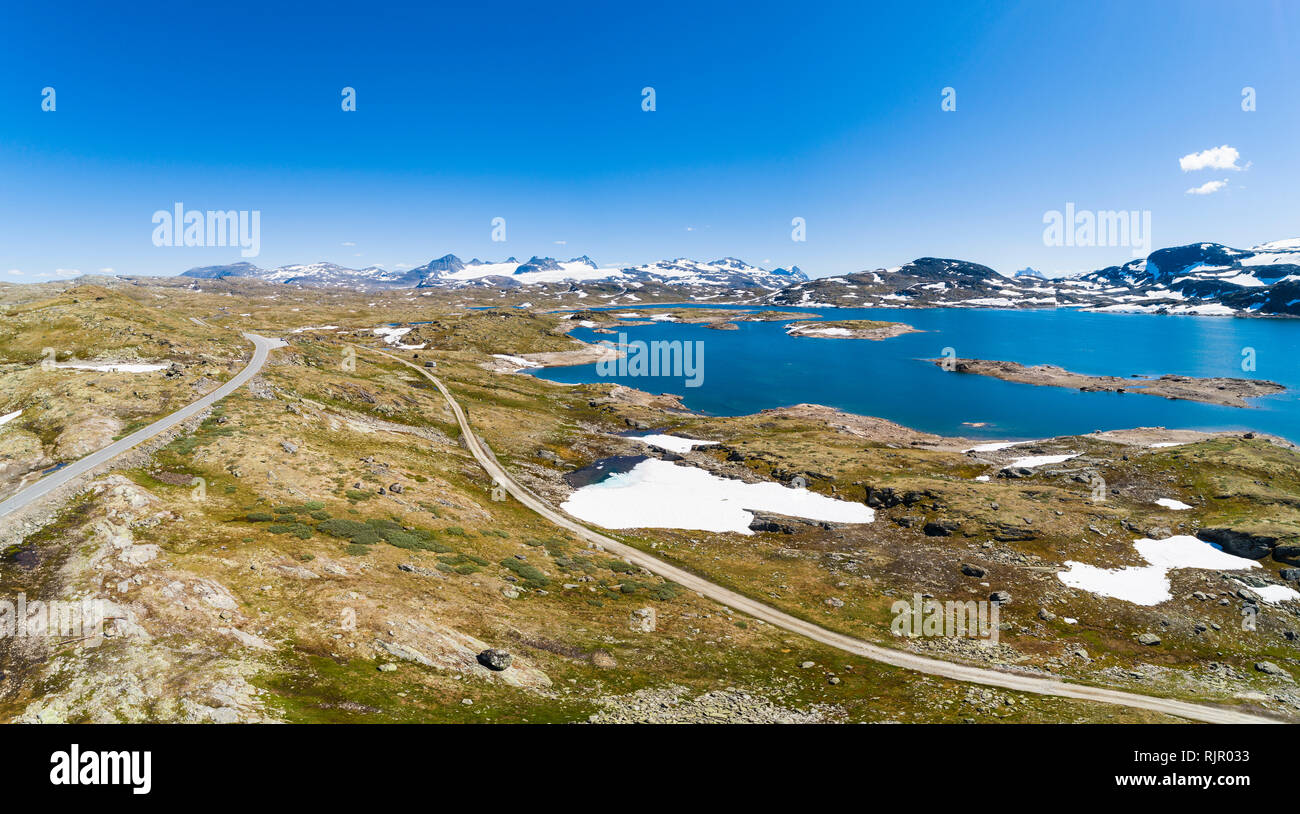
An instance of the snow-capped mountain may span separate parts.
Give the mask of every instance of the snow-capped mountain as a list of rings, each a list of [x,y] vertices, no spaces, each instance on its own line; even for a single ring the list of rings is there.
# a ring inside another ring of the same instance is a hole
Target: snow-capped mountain
[[[1143,259],[1055,280],[1019,272],[1008,278],[984,266],[965,261],[922,258],[898,268],[862,272],[801,282],[766,297],[764,301],[784,306],[963,307],[1017,308],[1066,307],[1097,311],[1211,315],[1300,315],[1300,238],[1273,242],[1242,251],[1210,242],[1157,250]]]
[[[476,258],[466,262],[454,255],[448,254],[413,269],[396,271],[375,267],[352,269],[326,262],[304,265],[293,265],[267,270],[246,262],[190,269],[181,276],[204,279],[244,277],[273,282],[307,285],[370,288],[419,288],[482,285],[509,287],[556,283],[618,283],[635,286],[651,283],[710,287],[776,290],[807,278],[798,268],[766,270],[730,257],[707,262],[685,259],[667,260],[632,268],[602,267],[586,256],[561,261],[548,257],[533,257],[522,263],[512,257],[500,262],[483,261]]]
[[[782,306],[1028,308],[1074,308],[1097,311],[1211,315],[1300,315],[1300,238],[1267,243],[1250,249],[1236,249],[1212,242],[1160,249],[1145,258],[1094,271],[1053,279],[1027,267],[1009,277],[970,261],[925,257],[900,266],[810,280],[799,268],[765,270],[731,257],[705,262],[681,258],[631,267],[601,266],[585,256],[563,261],[548,257],[532,257],[522,263],[513,257],[496,263],[475,258],[465,262],[450,253],[410,270],[352,269],[326,262],[264,270],[246,262],[190,269],[182,276],[204,279],[237,277],[300,285],[376,289],[484,288],[501,289],[535,288],[540,296],[601,291],[635,300],[660,301],[683,295],[695,300],[761,302]]]

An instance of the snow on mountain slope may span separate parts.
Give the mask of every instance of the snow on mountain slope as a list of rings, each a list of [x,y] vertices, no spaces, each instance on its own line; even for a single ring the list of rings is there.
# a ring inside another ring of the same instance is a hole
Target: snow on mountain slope
[[[667,260],[632,268],[601,267],[585,255],[565,261],[534,256],[522,264],[512,257],[498,263],[475,259],[465,262],[450,253],[413,270],[391,271],[378,267],[352,269],[326,262],[264,270],[247,262],[191,269],[182,275],[197,278],[248,277],[270,282],[325,286],[370,287],[451,287],[467,285],[494,285],[521,286],[550,283],[618,282],[634,286],[648,282],[728,288],[755,288],[778,289],[794,281],[807,279],[798,268],[767,270],[752,266],[734,258],[725,258],[707,263],[687,259]]]
[[[660,298],[681,287],[690,298],[702,301],[719,297],[760,295],[762,302],[782,306],[1026,308],[1071,308],[1117,312],[1212,315],[1300,315],[1300,242],[1299,238],[1269,242],[1246,250],[1208,242],[1158,249],[1144,258],[1070,277],[1047,279],[1027,268],[1009,278],[986,266],[962,260],[926,257],[898,266],[810,280],[799,268],[765,270],[731,257],[705,262],[682,258],[629,267],[601,267],[585,255],[565,261],[535,256],[522,263],[512,257],[498,263],[475,259],[465,262],[451,253],[410,270],[352,269],[325,262],[264,270],[245,262],[191,269],[184,276],[202,279],[245,277],[290,284],[360,288],[428,288],[487,287],[499,289],[567,284],[585,296],[587,291],[612,284],[634,301],[633,290]]]
[[[1228,316],[1237,314],[1300,315],[1300,238],[1271,242],[1245,251],[1210,242],[1160,249],[1140,260],[1059,279],[1044,279],[1022,272],[1008,279],[977,263],[923,257],[904,266],[799,282],[766,297],[768,303],[790,306],[971,307],[1012,308],[1068,307],[1097,311]]]

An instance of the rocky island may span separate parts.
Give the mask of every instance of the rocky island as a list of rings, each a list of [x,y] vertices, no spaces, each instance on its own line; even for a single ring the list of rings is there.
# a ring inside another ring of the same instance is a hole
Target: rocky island
[[[837,321],[794,322],[786,327],[786,333],[791,336],[800,337],[862,339],[878,341],[908,333],[919,332],[916,328],[904,323],[872,320],[835,320]]]
[[[1081,374],[1053,365],[1028,366],[1007,361],[971,359],[937,359],[933,362],[940,366],[951,365],[954,372],[982,375],[1026,384],[1074,388],[1087,392],[1093,391],[1129,392],[1236,407],[1250,407],[1246,399],[1281,393],[1287,389],[1282,385],[1268,380],[1224,377],[1197,377],[1174,375],[1163,375],[1157,378],[1135,376],[1130,378]]]

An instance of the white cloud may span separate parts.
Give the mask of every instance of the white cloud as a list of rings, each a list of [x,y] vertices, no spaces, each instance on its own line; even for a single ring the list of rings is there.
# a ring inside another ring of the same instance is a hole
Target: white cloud
[[[1236,164],[1240,157],[1238,149],[1225,145],[1186,155],[1179,159],[1180,168],[1185,172],[1207,169],[1229,169],[1239,171],[1245,168]]]
[[[15,276],[22,276],[22,270],[16,269],[9,269],[8,274]]]
[[[1226,187],[1228,183],[1227,179],[1222,180],[1215,180],[1207,182],[1198,187],[1191,188],[1186,190],[1185,194],[1196,195],[1207,195],[1212,194]]]
[[[567,241],[565,240],[557,240],[553,242],[556,245],[567,245]]]
[[[398,263],[394,265],[394,270],[407,270],[413,267],[409,265],[404,263]]]
[[[114,267],[105,267],[100,269],[99,268],[100,273],[105,274],[114,274]]]
[[[54,271],[54,275],[79,275],[81,272],[77,269],[65,269],[59,268]]]
[[[344,241],[341,245],[344,247],[353,247],[357,244],[356,243],[352,241]]]

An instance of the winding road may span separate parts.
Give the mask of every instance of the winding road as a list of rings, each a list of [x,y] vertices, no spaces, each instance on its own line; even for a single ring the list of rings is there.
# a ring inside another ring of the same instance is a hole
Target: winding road
[[[713,583],[697,575],[667,563],[626,544],[593,531],[556,510],[516,481],[481,445],[458,402],[444,384],[424,368],[378,349],[356,346],[414,368],[433,383],[442,394],[455,415],[467,447],[483,469],[515,499],[550,522],[636,565],[740,612],[818,642],[887,665],[959,681],[1042,695],[1124,706],[1208,723],[1278,723],[1282,721],[1225,707],[1211,706],[1000,671],[950,662],[877,645],[823,628]]]
[[[210,393],[177,411],[145,427],[50,474],[16,493],[0,503],[0,518],[10,514],[149,439],[196,415],[232,393],[260,371],[271,350],[288,345],[284,341],[246,333],[242,335],[254,344],[254,353],[248,365],[229,380]]]

